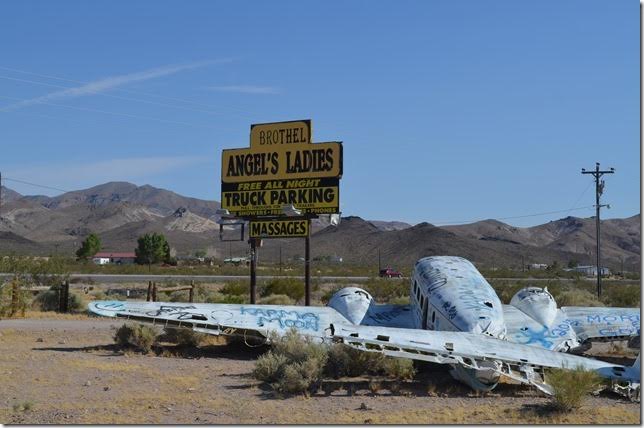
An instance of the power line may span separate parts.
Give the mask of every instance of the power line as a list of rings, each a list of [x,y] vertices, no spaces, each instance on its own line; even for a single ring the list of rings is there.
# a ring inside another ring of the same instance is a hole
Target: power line
[[[578,207],[565,210],[561,210],[545,212],[524,215],[504,217],[496,218],[496,220],[505,220],[523,218],[533,217],[554,214],[565,212],[569,212],[575,210],[580,210],[592,208],[594,206],[590,206]],[[438,225],[444,225],[467,224],[473,223],[483,221],[486,219],[475,219],[477,220],[457,221],[450,221],[434,222],[431,224]]]
[[[71,191],[55,187],[29,182],[17,179],[9,178],[5,176],[3,180],[11,181],[19,183],[33,186],[47,189],[59,191],[67,193],[71,192]]]

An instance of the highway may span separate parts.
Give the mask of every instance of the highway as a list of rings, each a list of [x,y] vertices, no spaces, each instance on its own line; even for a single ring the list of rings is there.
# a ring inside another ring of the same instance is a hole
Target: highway
[[[248,279],[249,275],[160,275],[144,274],[140,275],[126,274],[82,274],[76,273],[70,275],[70,279],[76,283],[86,281],[90,283],[146,283],[149,281],[161,282],[170,281],[181,281],[212,282],[236,280]],[[312,278],[327,282],[337,281],[352,282],[364,282],[371,278],[367,276],[312,276]],[[574,281],[574,279],[566,278],[485,278],[491,282],[497,281],[536,282],[544,282],[556,280],[563,281]],[[304,280],[302,276],[257,275],[258,281],[278,278],[295,278]],[[10,279],[13,275],[9,273],[0,273],[0,282]],[[618,280],[623,284],[639,283],[639,280]],[[582,278],[582,280],[590,282],[595,282],[596,278]],[[402,280],[408,280],[408,278],[402,278]],[[398,280],[394,278],[390,280]]]

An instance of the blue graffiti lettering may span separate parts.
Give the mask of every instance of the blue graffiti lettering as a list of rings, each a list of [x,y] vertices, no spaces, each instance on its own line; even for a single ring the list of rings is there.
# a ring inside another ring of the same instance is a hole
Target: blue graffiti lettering
[[[257,326],[264,326],[265,323],[277,322],[281,328],[289,328],[293,327],[297,329],[310,330],[317,331],[319,323],[319,316],[311,312],[301,312],[293,310],[289,311],[272,309],[252,308],[240,307],[240,315],[248,315],[255,316],[257,321]]]

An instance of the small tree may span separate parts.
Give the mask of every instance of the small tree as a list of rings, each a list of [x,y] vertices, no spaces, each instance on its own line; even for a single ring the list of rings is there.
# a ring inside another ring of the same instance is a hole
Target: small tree
[[[87,258],[95,255],[101,248],[101,242],[99,237],[96,234],[92,233],[86,237],[86,238],[82,243],[80,248],[76,252],[77,257],[80,259],[87,259]]]
[[[136,262],[140,264],[148,264],[149,267],[152,264],[170,260],[170,248],[168,242],[163,234],[151,233],[153,234],[146,234],[138,238],[138,246],[135,250],[136,258]]]

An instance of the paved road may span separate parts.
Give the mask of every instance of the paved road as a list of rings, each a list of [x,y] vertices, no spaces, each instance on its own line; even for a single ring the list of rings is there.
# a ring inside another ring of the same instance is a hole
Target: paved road
[[[88,280],[94,283],[121,283],[125,282],[134,283],[145,283],[149,281],[163,282],[164,281],[180,281],[211,282],[246,279],[249,275],[130,275],[108,274],[71,274],[71,279]],[[370,277],[364,276],[323,276],[319,277],[313,276],[315,278],[325,282],[337,281],[358,282],[366,282]],[[551,278],[486,278],[491,282],[499,280],[522,282],[526,281],[537,282],[543,282],[555,280]],[[276,278],[295,278],[303,280],[304,276],[285,276],[257,275],[258,280],[266,280]],[[11,278],[12,274],[4,273],[0,273],[0,282],[4,282],[4,280]],[[635,280],[620,280],[625,284],[638,283],[641,281]],[[595,282],[596,278],[582,278],[583,281]],[[573,279],[563,278],[559,278],[560,281],[573,281]],[[402,278],[402,280],[408,280],[408,278]],[[394,278],[390,280],[398,280]]]

